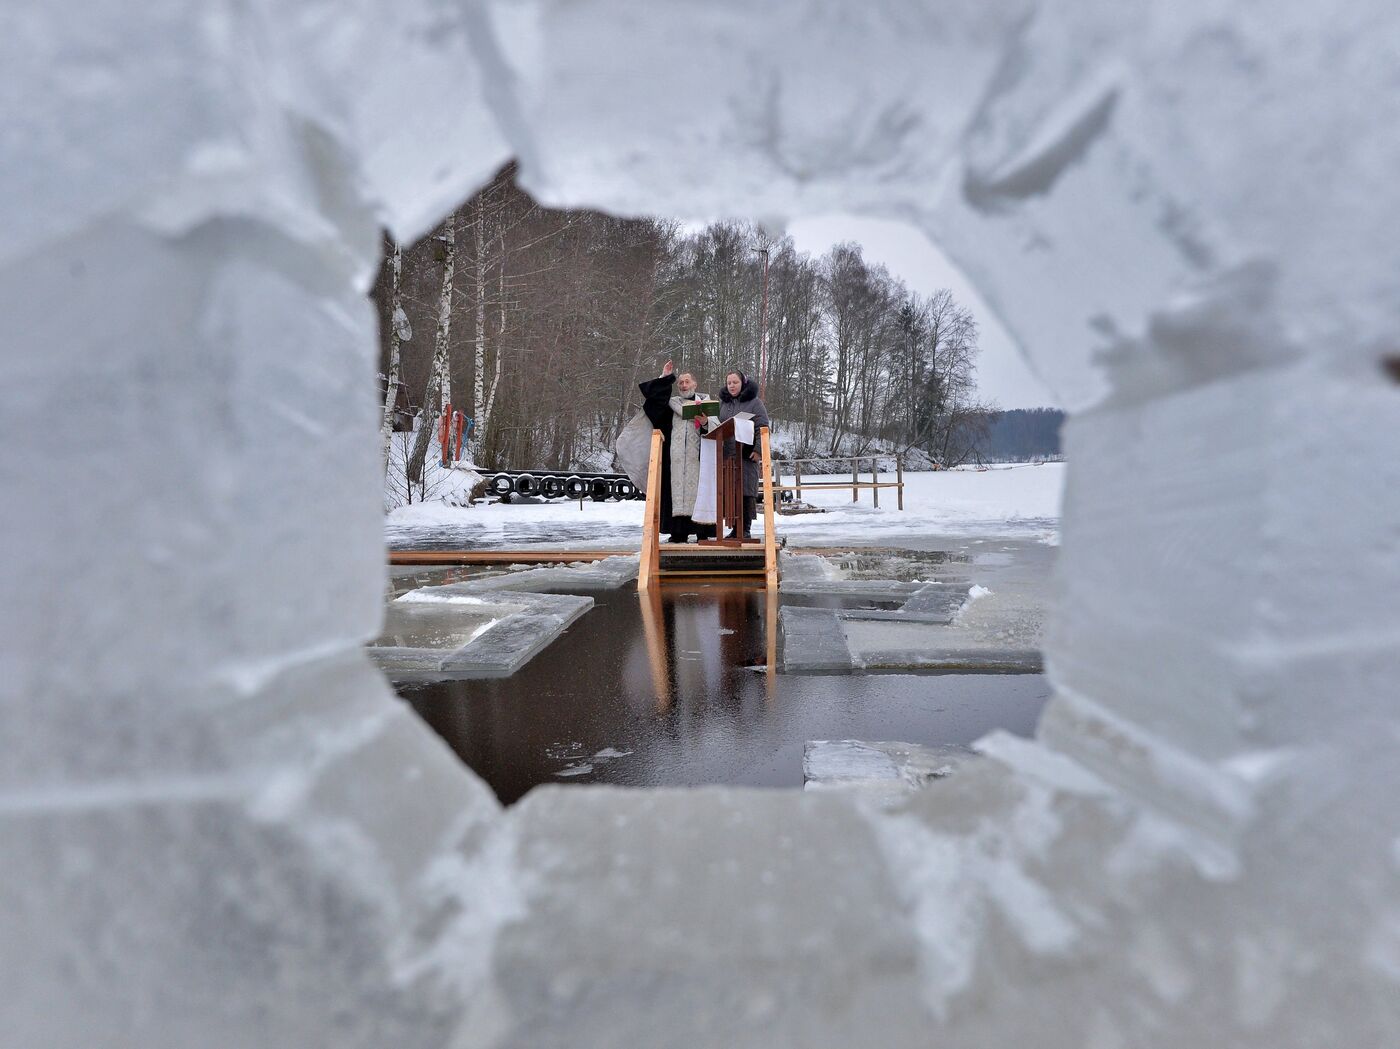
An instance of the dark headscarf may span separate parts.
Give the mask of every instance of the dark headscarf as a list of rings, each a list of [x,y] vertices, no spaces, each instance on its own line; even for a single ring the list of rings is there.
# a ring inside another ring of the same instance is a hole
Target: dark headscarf
[[[757,385],[744,372],[738,369],[731,369],[725,373],[725,381],[722,385],[720,395],[721,401],[726,403],[750,401],[757,396]],[[741,389],[737,397],[728,392],[727,379],[728,374],[738,374],[741,379]]]

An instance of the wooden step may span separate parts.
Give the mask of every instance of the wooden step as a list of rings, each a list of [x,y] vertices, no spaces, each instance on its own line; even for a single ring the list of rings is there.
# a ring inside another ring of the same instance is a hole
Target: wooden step
[[[663,544],[660,549],[660,571],[667,575],[680,573],[714,575],[743,574],[762,574],[765,567],[763,546],[758,542],[741,546],[720,546]]]

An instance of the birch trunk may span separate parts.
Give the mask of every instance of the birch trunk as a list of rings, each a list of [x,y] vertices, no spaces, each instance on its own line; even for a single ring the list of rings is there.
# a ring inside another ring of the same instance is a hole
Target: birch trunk
[[[455,233],[456,217],[454,213],[447,221],[443,238],[444,250],[443,276],[438,311],[438,322],[432,373],[439,377],[440,400],[438,412],[451,401],[451,377],[449,352],[453,282],[455,267]]]
[[[437,427],[440,411],[436,404],[440,386],[440,375],[435,372],[430,375],[419,420],[419,426],[405,470],[409,500],[412,501],[412,485],[419,484],[420,502],[425,493],[424,470],[428,450]]]
[[[473,407],[476,415],[475,426],[479,442],[484,434],[486,421],[483,410],[485,399],[484,383],[485,373],[485,308],[484,207],[482,195],[478,193],[474,208],[474,248],[475,326],[475,338]]]
[[[390,264],[391,287],[390,300],[390,349],[388,373],[386,379],[385,399],[381,424],[381,448],[383,468],[387,473],[393,420],[400,384],[401,369],[400,358],[400,318],[403,314],[400,293],[402,258],[400,245],[395,239]]]
[[[506,309],[504,276],[506,268],[506,249],[503,231],[500,238],[500,267],[498,291],[499,306],[497,335],[492,380],[486,391],[484,401],[478,401],[477,433],[480,439],[484,439],[488,428],[501,375],[506,321]]]

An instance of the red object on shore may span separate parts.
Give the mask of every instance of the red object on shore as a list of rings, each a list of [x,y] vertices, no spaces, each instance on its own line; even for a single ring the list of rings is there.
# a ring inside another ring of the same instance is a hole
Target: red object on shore
[[[439,431],[438,435],[441,451],[440,461],[442,466],[446,467],[451,462],[451,450],[452,417],[453,411],[452,407],[449,403],[444,406],[439,423]]]

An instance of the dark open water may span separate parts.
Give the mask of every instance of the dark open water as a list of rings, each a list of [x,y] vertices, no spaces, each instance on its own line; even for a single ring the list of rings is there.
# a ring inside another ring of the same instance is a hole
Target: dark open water
[[[591,782],[645,786],[719,784],[783,787],[801,786],[803,743],[812,739],[891,740],[927,744],[967,744],[997,727],[1028,736],[1051,690],[1043,675],[965,674],[793,675],[768,672],[770,611],[762,588],[672,583],[652,597],[626,590],[595,595],[598,605],[519,672],[506,680],[397,683],[398,692],[508,804],[539,783]]]

